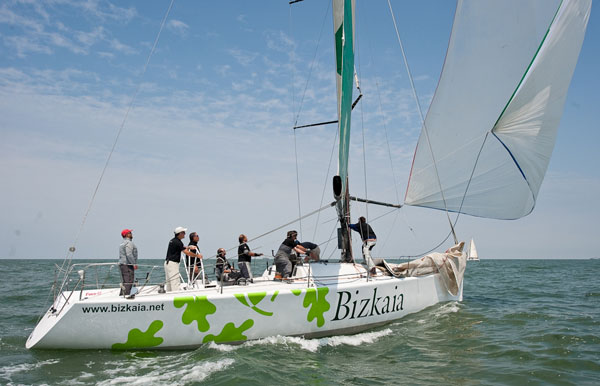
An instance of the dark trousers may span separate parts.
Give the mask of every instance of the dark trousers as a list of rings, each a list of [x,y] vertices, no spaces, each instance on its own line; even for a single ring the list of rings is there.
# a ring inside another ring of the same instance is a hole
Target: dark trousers
[[[293,270],[293,266],[291,261],[287,258],[278,258],[280,259],[275,259],[276,271],[281,274],[282,278],[289,278]]]
[[[251,269],[250,262],[242,262],[238,261],[238,266],[242,277],[248,279],[253,277],[252,274]]]
[[[122,282],[124,289],[122,288],[120,295],[128,296],[130,294],[131,290],[134,280],[134,265],[129,265],[121,264],[119,265],[122,277]]]

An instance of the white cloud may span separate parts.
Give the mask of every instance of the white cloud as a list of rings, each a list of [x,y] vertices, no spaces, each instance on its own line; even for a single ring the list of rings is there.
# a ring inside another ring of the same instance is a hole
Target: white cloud
[[[104,28],[101,26],[97,26],[93,30],[89,32],[79,31],[75,31],[75,36],[77,40],[85,46],[89,47],[100,41],[104,39],[106,34]]]
[[[117,6],[112,3],[96,0],[86,0],[82,1],[78,0],[53,0],[54,3],[59,6],[63,6],[67,5],[73,7],[79,8],[83,10],[89,15],[102,20],[106,20],[108,19],[127,23],[137,16],[137,10],[133,7],[126,8]]]
[[[53,51],[46,45],[33,41],[29,38],[25,36],[9,36],[3,38],[4,42],[9,46],[13,47],[18,57],[22,58],[26,57],[28,53],[38,53],[51,54]]]
[[[182,36],[186,35],[189,28],[187,24],[182,21],[174,19],[172,19],[167,22],[167,28],[171,31],[176,33]]]
[[[231,66],[229,65],[220,65],[215,68],[215,70],[216,72],[223,77],[227,76],[228,73],[231,68]]]
[[[77,54],[85,54],[87,51],[81,47],[75,44],[69,39],[63,35],[56,33],[50,33],[46,36],[48,36],[50,43],[55,46],[65,48]]]
[[[267,31],[265,34],[266,44],[267,42],[267,48],[277,51],[286,53],[288,54],[294,51],[296,47],[295,41],[282,31]]]
[[[240,64],[244,66],[248,66],[249,65],[255,60],[258,55],[258,53],[240,49],[238,48],[233,48],[226,51],[237,60],[236,61]]]
[[[97,55],[101,57],[106,58],[113,59],[115,56],[115,54],[110,52],[99,51],[98,53],[97,51]]]
[[[44,30],[43,24],[32,18],[28,17],[22,16],[8,9],[7,3],[0,8],[0,23],[8,24],[14,26],[20,27],[26,30],[39,33]]]
[[[133,54],[137,53],[137,51],[131,47],[121,42],[118,39],[115,38],[111,39],[109,43],[110,47],[122,53],[130,55]]]

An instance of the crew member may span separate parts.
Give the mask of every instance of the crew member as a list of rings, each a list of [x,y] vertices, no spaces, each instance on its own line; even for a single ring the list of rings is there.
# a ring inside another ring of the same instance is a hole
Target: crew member
[[[188,279],[191,284],[196,281],[200,273],[200,267],[201,265],[200,258],[195,257],[187,256],[188,268]],[[200,251],[198,246],[199,236],[196,232],[192,232],[189,236],[188,248],[201,256]]]
[[[122,282],[120,294],[128,298],[133,298],[135,295],[130,295],[132,286],[134,282],[134,271],[138,268],[137,264],[138,254],[137,248],[131,239],[133,238],[131,229],[124,229],[121,233],[123,240],[119,247],[119,266],[122,277]]]
[[[310,260],[315,261],[319,261],[320,257],[320,249],[318,245],[314,243],[310,242],[302,242],[298,244],[298,245],[304,248],[304,252],[306,255],[304,262],[308,262]]]
[[[246,235],[241,234],[238,238],[239,245],[238,250],[238,267],[243,278],[248,279],[253,283],[253,277],[251,269],[251,256],[261,256],[264,254],[251,251],[247,244],[248,239]]]
[[[280,275],[282,279],[286,279],[290,277],[293,268],[291,259],[292,260],[296,254],[302,253],[306,250],[300,246],[297,240],[297,231],[293,230],[287,232],[287,236],[280,246],[275,256],[276,271]]]
[[[372,228],[366,221],[365,217],[361,216],[356,224],[350,224],[351,229],[358,232],[361,236],[363,243],[362,251],[363,253],[363,257],[368,268],[370,270],[374,269],[375,265],[371,257],[370,252],[376,244],[376,235]]]
[[[174,231],[175,236],[169,241],[166,257],[166,260],[164,264],[166,279],[166,291],[175,291],[179,290],[180,278],[179,268],[181,256],[181,252],[188,256],[202,259],[202,255],[194,252],[196,251],[191,249],[194,247],[188,247],[184,246],[182,240],[185,236],[187,229],[182,227],[177,227]]]
[[[215,267],[216,269],[216,276],[218,281],[222,280],[224,274],[231,272],[232,268],[231,264],[228,261],[226,257],[226,251],[224,248],[220,248],[217,250],[216,263]]]

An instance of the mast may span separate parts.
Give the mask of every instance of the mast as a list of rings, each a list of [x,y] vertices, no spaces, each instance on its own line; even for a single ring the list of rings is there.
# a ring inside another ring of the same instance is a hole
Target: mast
[[[333,0],[334,35],[336,58],[336,74],[338,117],[339,143],[338,173],[333,180],[333,189],[340,226],[338,230],[338,246],[341,250],[341,257],[343,262],[353,262],[349,223],[350,225],[350,200],[348,178],[348,163],[351,121],[354,63],[354,51],[353,47],[354,33],[354,11],[355,5],[354,0]]]

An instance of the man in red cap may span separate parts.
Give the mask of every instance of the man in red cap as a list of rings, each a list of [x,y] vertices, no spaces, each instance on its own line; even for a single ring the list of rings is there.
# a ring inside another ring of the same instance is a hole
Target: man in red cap
[[[135,295],[130,295],[132,286],[134,282],[134,270],[138,268],[137,264],[138,252],[136,247],[132,240],[132,229],[124,229],[121,233],[123,240],[119,248],[119,265],[122,276],[121,295],[123,295],[127,298],[133,298]]]

